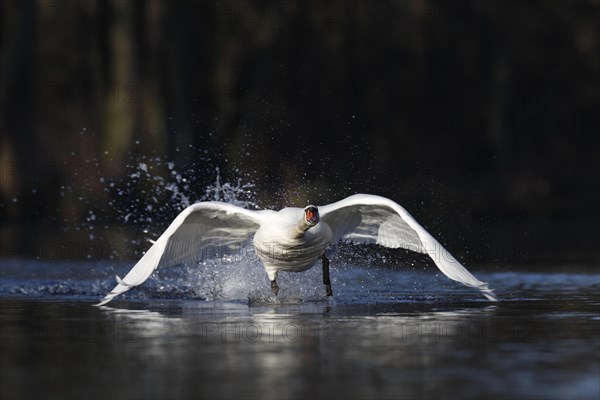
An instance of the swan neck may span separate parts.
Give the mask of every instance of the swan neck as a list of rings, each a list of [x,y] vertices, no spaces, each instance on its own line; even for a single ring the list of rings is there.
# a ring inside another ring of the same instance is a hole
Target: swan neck
[[[311,225],[310,225],[302,218],[296,226],[295,225],[294,232],[294,238],[298,238],[303,237],[306,231],[311,228]]]

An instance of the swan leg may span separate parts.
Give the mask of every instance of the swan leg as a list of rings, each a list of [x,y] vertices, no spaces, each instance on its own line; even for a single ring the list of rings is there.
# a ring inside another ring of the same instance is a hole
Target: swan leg
[[[323,283],[325,284],[326,288],[326,296],[331,296],[333,295],[333,291],[332,291],[330,278],[329,271],[329,260],[324,254],[320,257],[322,258],[323,278]]]
[[[271,288],[274,296],[278,296],[277,295],[279,291],[279,287],[276,281],[278,276],[278,271],[273,267],[265,267],[269,279],[271,282]]]
[[[273,292],[273,293],[276,297],[279,291],[279,287],[275,280],[272,280],[271,283],[271,288]]]

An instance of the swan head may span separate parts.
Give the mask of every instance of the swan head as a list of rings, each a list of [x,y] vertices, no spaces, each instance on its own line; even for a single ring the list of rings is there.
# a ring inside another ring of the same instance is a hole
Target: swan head
[[[311,227],[316,225],[319,221],[319,214],[318,209],[316,206],[312,205],[308,205],[304,210],[304,220],[307,225],[311,226]]]

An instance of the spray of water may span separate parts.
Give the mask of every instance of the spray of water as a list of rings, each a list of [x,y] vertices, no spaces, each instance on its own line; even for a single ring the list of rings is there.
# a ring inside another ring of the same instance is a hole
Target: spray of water
[[[179,172],[174,162],[163,163],[158,157],[148,162],[141,162],[131,165],[128,176],[131,181],[116,190],[117,197],[121,197],[125,203],[120,209],[120,218],[124,224],[133,224],[140,227],[145,236],[157,237],[161,233],[159,226],[163,229],[180,211],[194,203],[202,201],[219,201],[250,209],[260,208],[255,201],[254,183],[242,181],[242,177],[233,182],[225,182],[218,167],[214,171],[214,182],[205,186],[202,191],[195,188],[190,181],[194,171]],[[184,296],[205,299],[240,299],[247,298],[250,292],[256,292],[266,287],[266,276],[251,246],[247,247],[240,256],[203,260],[195,264],[172,269],[159,269],[153,278],[145,284],[152,291],[171,297]],[[142,204],[140,200],[131,194],[134,190],[138,190],[140,185],[144,186],[143,192],[149,195],[149,204]],[[155,171],[162,171],[165,166],[168,172],[167,177]],[[134,244],[144,244],[142,239],[134,239]]]

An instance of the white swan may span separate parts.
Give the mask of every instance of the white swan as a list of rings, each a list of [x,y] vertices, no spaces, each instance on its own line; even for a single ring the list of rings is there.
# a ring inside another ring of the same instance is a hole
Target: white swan
[[[486,283],[478,280],[468,271],[403,208],[391,200],[376,195],[357,194],[329,205],[318,207],[311,205],[304,208],[285,208],[277,212],[270,210],[252,211],[222,202],[199,202],[184,209],[123,279],[117,278],[118,285],[105,296],[98,306],[104,305],[120,294],[146,281],[153,271],[160,266],[195,263],[204,258],[226,255],[239,252],[254,233],[253,245],[258,256],[263,263],[275,295],[279,289],[276,280],[279,271],[299,272],[311,268],[320,257],[323,267],[323,279],[328,297],[333,295],[329,275],[329,262],[323,253],[327,246],[338,241],[349,241],[359,243],[373,243],[392,248],[402,248],[429,255],[446,276],[465,285],[479,289],[489,301],[498,300]]]

